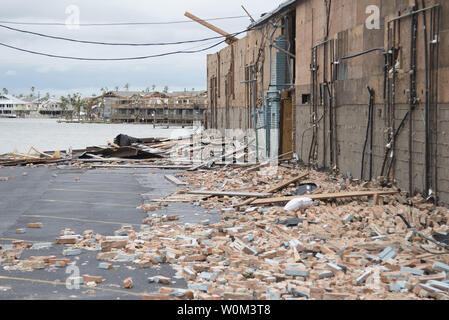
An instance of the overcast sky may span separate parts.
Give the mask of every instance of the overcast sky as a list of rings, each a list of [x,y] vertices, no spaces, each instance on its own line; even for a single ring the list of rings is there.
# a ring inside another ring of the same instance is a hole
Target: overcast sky
[[[122,90],[126,83],[130,83],[130,90],[142,90],[155,84],[160,91],[166,85],[172,90],[206,89],[206,55],[217,51],[226,45],[222,45],[205,52],[122,62],[98,62],[63,60],[33,55],[0,46],[0,90],[5,87],[13,94],[29,94],[32,86],[43,95],[47,92],[57,96],[78,92],[88,96],[99,92],[101,87],[107,87],[112,91],[116,85]],[[272,10],[286,0],[188,0],[166,0],[162,1],[144,0],[41,0],[37,1],[23,0],[1,0],[0,21],[39,22],[55,22],[64,23],[72,15],[65,13],[68,7],[75,4],[79,9],[81,23],[158,22],[189,20],[184,17],[184,12],[188,11],[204,19],[246,15],[240,5],[245,7],[256,20],[261,14]],[[219,35],[196,22],[179,24],[134,26],[82,26],[77,30],[71,30],[65,26],[19,25],[3,24],[15,28],[52,35],[91,41],[144,43],[153,42],[181,41],[213,37]],[[207,42],[161,47],[123,47],[80,44],[38,37],[0,28],[0,43],[31,50],[60,55],[94,58],[115,58],[148,55],[180,50],[205,48],[220,41],[212,40]],[[250,22],[249,18],[211,21],[209,22],[231,33],[238,32],[246,29]]]

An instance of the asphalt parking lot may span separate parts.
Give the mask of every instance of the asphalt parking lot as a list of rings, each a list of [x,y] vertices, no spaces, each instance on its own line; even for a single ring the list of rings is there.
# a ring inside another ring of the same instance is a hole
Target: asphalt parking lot
[[[149,215],[143,211],[136,209],[149,198],[160,198],[171,194],[177,187],[166,180],[163,175],[176,173],[176,171],[149,169],[86,170],[68,166],[61,166],[53,168],[39,167],[30,168],[24,167],[0,168],[0,177],[12,177],[5,181],[0,181],[0,245],[7,246],[18,240],[34,243],[53,242],[66,227],[81,235],[87,229],[103,235],[111,235],[123,225],[132,225],[135,230],[139,230],[143,219]],[[142,294],[156,292],[161,285],[147,282],[148,277],[159,275],[170,277],[175,281],[169,286],[186,289],[187,285],[184,279],[174,279],[175,271],[167,264],[141,270],[133,263],[114,263],[114,268],[110,270],[98,269],[97,251],[83,251],[80,256],[71,257],[80,271],[80,275],[102,276],[106,281],[92,288],[83,285],[78,289],[69,290],[64,283],[71,274],[66,268],[54,268],[30,271],[10,270],[0,265],[0,299],[104,299],[108,300],[123,299],[140,299]],[[208,218],[212,223],[219,220],[221,216],[208,213],[203,208],[185,203],[169,203],[168,207],[164,207],[159,211],[149,213],[168,214],[179,214],[181,218],[178,223],[195,223]],[[31,256],[46,256],[53,255],[61,259],[64,245],[53,244],[50,248],[34,250],[28,249],[24,251],[20,259],[25,259]],[[123,289],[123,280],[131,276],[135,286],[130,289]],[[39,229],[26,228],[27,223],[40,222],[44,225]],[[26,233],[16,235],[16,230],[25,228]]]

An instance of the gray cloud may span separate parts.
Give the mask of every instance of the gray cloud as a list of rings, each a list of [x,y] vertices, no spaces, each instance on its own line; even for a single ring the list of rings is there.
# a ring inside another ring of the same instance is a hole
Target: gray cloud
[[[86,62],[55,59],[31,55],[0,47],[0,74],[4,75],[0,80],[0,87],[5,87],[15,94],[28,93],[31,86],[35,86],[39,91],[45,92],[49,91],[57,95],[77,90],[88,96],[105,86],[111,89],[117,86],[122,87],[129,82],[133,91],[156,85],[160,88],[166,85],[176,90],[186,88],[206,89],[206,54],[215,52],[225,45],[207,51],[190,55],[179,55],[129,62]],[[79,6],[81,23],[128,22],[153,22],[186,20],[184,12],[189,11],[202,18],[209,18],[245,15],[240,6],[242,3],[256,19],[262,13],[272,10],[280,4],[282,0],[250,0],[207,1],[191,0],[187,1],[175,0],[155,1],[133,0],[122,1],[116,0],[42,0],[38,1],[12,0],[2,0],[2,20],[34,22],[64,22],[68,16],[65,12],[68,5]],[[134,26],[82,27],[78,30],[69,30],[64,26],[45,26],[13,25],[17,28],[59,36],[87,40],[114,42],[156,42],[198,39],[217,36],[214,32],[196,23],[185,24]],[[0,42],[31,50],[63,55],[97,58],[102,57],[114,58],[156,54],[193,48],[200,49],[217,42],[198,43],[163,47],[108,47],[92,45],[84,45],[42,38],[10,31],[0,28]],[[249,24],[248,18],[233,20],[222,20],[211,22],[230,33],[244,30]],[[11,77],[11,70],[16,73]]]

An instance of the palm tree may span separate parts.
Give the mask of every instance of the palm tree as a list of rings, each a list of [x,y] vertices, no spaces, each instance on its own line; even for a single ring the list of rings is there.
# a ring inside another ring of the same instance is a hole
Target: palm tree
[[[124,86],[124,87],[128,92],[129,90],[129,85],[130,87],[129,83],[126,83]]]
[[[169,90],[168,86],[165,86],[163,90],[164,93],[168,93],[168,88]]]
[[[119,86],[115,86],[115,91],[118,92],[119,88]]]
[[[67,112],[66,112],[68,108],[69,103],[70,103],[69,99],[65,98],[67,97],[62,96],[60,97],[61,103],[61,107],[63,114],[66,118],[67,120],[68,116],[67,118]]]
[[[5,88],[3,88],[3,92],[6,96],[7,95],[9,91]]]
[[[35,88],[33,85],[31,88],[31,92],[32,92],[30,96],[33,96],[34,94]]]
[[[153,84],[152,87],[152,91],[154,92],[156,88],[156,85]]]

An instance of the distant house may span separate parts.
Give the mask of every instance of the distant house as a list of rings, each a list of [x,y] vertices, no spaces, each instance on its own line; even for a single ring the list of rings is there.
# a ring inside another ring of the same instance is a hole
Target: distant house
[[[40,116],[48,117],[53,118],[59,118],[64,116],[69,112],[73,112],[73,109],[71,105],[67,106],[64,106],[61,100],[57,98],[49,98],[51,99],[41,100],[39,103],[38,111]]]
[[[15,118],[16,116],[15,110],[18,109],[23,108],[27,103],[11,95],[0,95],[0,117]]]
[[[150,93],[126,91],[112,91],[105,94],[103,98],[104,108],[104,118],[116,122],[140,122],[167,125],[192,125],[197,121],[204,123],[204,119],[207,100],[207,95],[205,91],[197,92],[178,92],[170,93],[154,92]]]
[[[39,99],[36,97],[32,96],[28,96],[23,98],[21,100],[27,104],[16,106],[15,110],[14,110],[17,117],[26,118],[34,118],[39,117],[38,109],[39,103]]]

